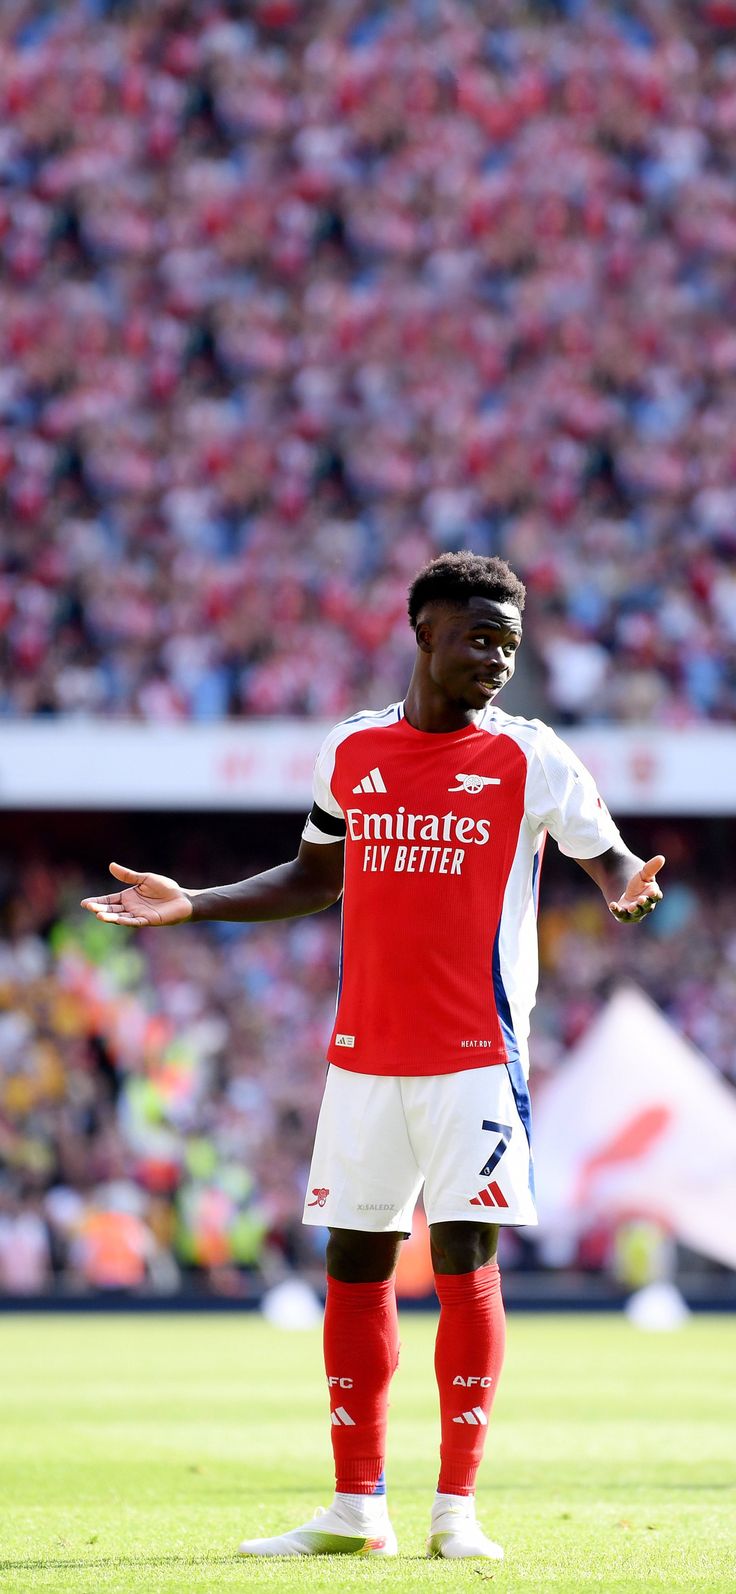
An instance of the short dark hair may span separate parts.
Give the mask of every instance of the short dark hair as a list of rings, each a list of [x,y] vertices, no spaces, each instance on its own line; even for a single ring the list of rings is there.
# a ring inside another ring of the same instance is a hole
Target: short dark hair
[[[526,593],[525,586],[501,557],[477,555],[468,550],[441,554],[419,571],[410,588],[408,598],[408,609],[410,624],[415,630],[421,609],[427,602],[438,602],[450,607],[463,606],[474,596],[481,596],[498,601],[512,602],[523,612]]]

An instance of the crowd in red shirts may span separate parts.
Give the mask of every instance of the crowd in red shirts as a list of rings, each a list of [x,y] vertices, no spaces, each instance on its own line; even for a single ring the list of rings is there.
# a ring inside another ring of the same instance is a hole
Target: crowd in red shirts
[[[330,715],[392,699],[408,659],[405,587],[420,562],[447,546],[504,553],[528,582],[540,710],[565,721],[656,718],[671,725],[734,714],[736,616],[736,6],[728,0],[499,0],[491,9],[457,0],[251,0],[72,0],[62,5],[10,0],[0,8],[0,486],[5,531],[0,552],[0,713],[16,715],[86,712],[154,719],[283,713]]]

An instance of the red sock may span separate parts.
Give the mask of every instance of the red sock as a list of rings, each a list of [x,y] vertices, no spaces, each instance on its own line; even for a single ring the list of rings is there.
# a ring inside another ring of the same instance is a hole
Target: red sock
[[[435,1284],[441,1307],[435,1352],[435,1369],[439,1389],[441,1421],[441,1459],[438,1492],[472,1496],[484,1447],[488,1420],[503,1362],[505,1343],[505,1319],[498,1264],[493,1262],[472,1273],[456,1275],[435,1275]]]
[[[324,1329],[324,1357],[329,1390],[337,1492],[367,1494],[380,1491],[385,1456],[389,1384],[398,1362],[398,1321],[394,1281],[350,1284],[328,1277]]]

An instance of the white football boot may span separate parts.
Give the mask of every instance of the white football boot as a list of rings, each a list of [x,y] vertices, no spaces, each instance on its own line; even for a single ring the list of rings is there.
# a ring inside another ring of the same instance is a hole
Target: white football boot
[[[243,1555],[264,1556],[321,1555],[346,1555],[367,1554],[393,1556],[397,1555],[397,1539],[386,1513],[375,1513],[372,1520],[353,1510],[347,1502],[338,1498],[328,1508],[318,1507],[311,1521],[281,1535],[264,1539],[244,1540],[239,1546],[238,1553]]]
[[[485,1558],[502,1561],[504,1554],[503,1548],[485,1535],[476,1520],[475,1511],[475,1501],[473,1497],[440,1495],[435,1498],[432,1510],[429,1536],[427,1541],[426,1552],[428,1557],[455,1558]]]

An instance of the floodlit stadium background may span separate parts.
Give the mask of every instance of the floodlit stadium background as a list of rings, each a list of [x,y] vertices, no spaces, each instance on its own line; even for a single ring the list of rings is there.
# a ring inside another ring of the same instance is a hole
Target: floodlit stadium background
[[[736,7],[733,3],[380,0],[139,0],[7,0],[0,11],[0,714],[0,1160],[0,1290],[8,1297],[112,1291],[250,1298],[295,1270],[318,1281],[323,1237],[298,1222],[334,1000],[339,921],[335,912],[285,926],[196,928],[126,936],[80,914],[79,896],[105,889],[109,858],[175,875],[189,886],[238,878],[293,853],[309,801],[309,767],[326,722],[402,696],[413,652],[404,599],[414,569],[438,551],[465,546],[505,555],[529,587],[525,648],[502,708],[551,720],[583,754],[635,850],[667,854],[666,903],[639,929],[616,926],[581,873],[548,848],[540,920],[542,984],[533,1030],[533,1086],[540,1103],[622,979],[635,982],[730,1089],[736,1079],[736,885],[733,868],[736,797]],[[696,1247],[674,1247],[632,1210],[625,1221],[581,1221],[574,1236],[505,1236],[503,1259],[511,1297],[606,1295],[672,1268],[691,1294],[733,1300],[733,1273]],[[422,1288],[422,1255],[407,1266],[406,1289]],[[707,1155],[708,1124],[690,1137]],[[690,1161],[676,1171],[687,1199]]]

